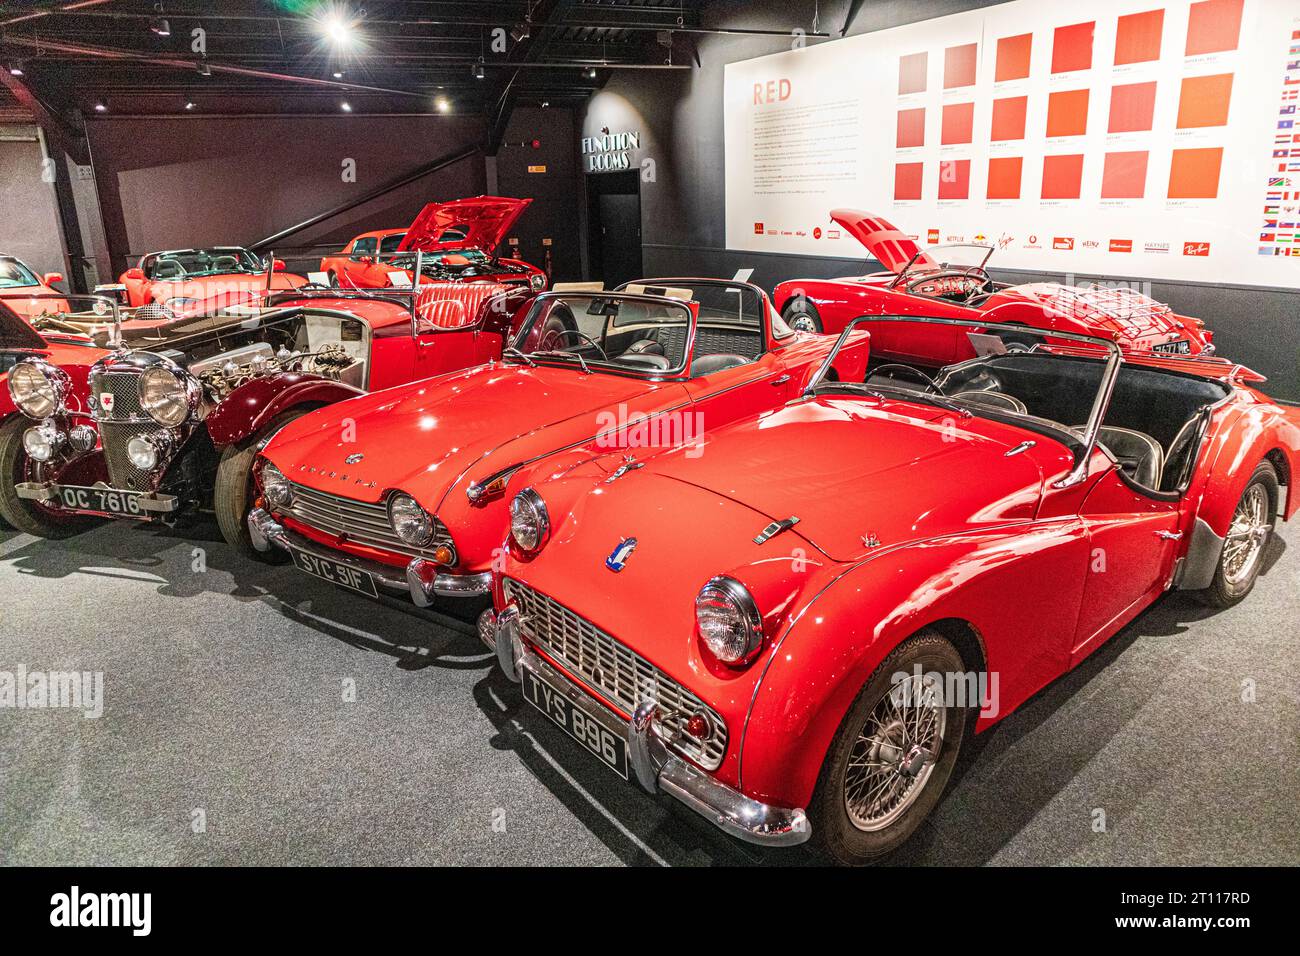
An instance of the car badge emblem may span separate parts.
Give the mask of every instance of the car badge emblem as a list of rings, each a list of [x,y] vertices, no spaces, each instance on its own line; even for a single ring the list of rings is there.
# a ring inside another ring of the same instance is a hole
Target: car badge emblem
[[[345,458],[345,463],[350,465],[359,463],[364,459],[364,455],[360,453],[350,455]]]
[[[100,394],[100,403],[104,412],[110,412],[113,410],[114,402],[114,394],[107,392],[105,392]]]
[[[637,538],[625,538],[606,559],[605,564],[608,569],[616,573],[622,571],[627,561],[637,544]]]

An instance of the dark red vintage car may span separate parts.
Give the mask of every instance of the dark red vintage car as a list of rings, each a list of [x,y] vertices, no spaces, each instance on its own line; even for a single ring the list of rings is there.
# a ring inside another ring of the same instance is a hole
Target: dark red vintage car
[[[119,321],[111,335],[116,347],[88,368],[89,397],[72,402],[67,373],[49,362],[21,361],[9,375],[9,390],[15,405],[31,420],[26,430],[12,428],[0,448],[0,458],[15,460],[17,483],[0,500],[0,513],[11,523],[34,534],[65,532],[84,516],[170,521],[193,509],[213,509],[226,541],[252,554],[245,519],[252,500],[250,467],[258,446],[289,421],[321,406],[497,358],[531,293],[493,283],[421,283],[416,291],[381,293],[335,290],[298,290],[276,294],[259,304],[180,318],[163,323]],[[88,447],[72,441],[76,427],[84,422],[96,427],[101,441]],[[36,433],[49,436],[43,444],[28,439]]]
[[[762,291],[748,283],[695,279],[657,279],[628,284],[613,292],[582,284],[537,297],[503,362],[441,376],[314,413],[284,428],[265,448],[256,471],[261,497],[249,520],[255,546],[289,551],[300,569],[367,594],[405,593],[422,607],[441,597],[488,593],[492,563],[498,560],[510,520],[509,505],[517,474],[538,468],[555,453],[578,446],[617,450],[634,469],[636,451],[666,443],[697,442],[706,430],[779,406],[798,394],[830,351],[833,339],[787,329]],[[867,337],[860,333],[837,356],[834,373],[861,382],[867,361]]]
[[[1033,334],[1037,330],[1075,333],[1113,339],[1125,350],[1194,355],[1213,351],[1212,336],[1201,320],[1183,316],[1127,284],[1082,286],[1045,282],[1016,285],[993,281],[985,268],[994,249],[977,243],[918,247],[915,241],[879,216],[857,210],[833,209],[831,218],[861,243],[888,271],[849,278],[788,280],[776,286],[772,298],[791,327],[837,334],[851,320],[864,315],[933,316],[1025,326],[1023,332],[1003,337],[1009,349],[1027,349],[1039,342],[1063,341],[1055,337]],[[937,326],[922,322],[864,323],[871,332],[873,356],[936,367],[971,358],[975,353],[961,326]]]
[[[1293,482],[1300,466],[1300,419],[1255,390],[1259,375],[1220,359],[1124,356],[1112,340],[1078,336],[1066,347],[988,353],[927,376],[894,368],[856,384],[818,377],[785,407],[712,431],[697,456],[669,448],[612,479],[617,459],[576,451],[517,481],[510,548],[494,580],[496,616],[481,621],[480,632],[530,701],[618,774],[681,801],[738,838],[787,845],[814,837],[833,858],[865,863],[903,844],[938,803],[969,733],[985,729],[1088,656],[1171,587],[1193,592],[1215,607],[1243,600],[1256,582],[1275,520],[1300,508]],[[1018,333],[1010,325],[988,328],[998,336]]]
[[[495,251],[532,200],[492,196],[428,203],[409,228],[372,231],[355,237],[339,254],[321,259],[320,270],[327,275],[330,284],[347,288],[377,288],[404,287],[410,285],[415,253],[422,252],[422,277],[434,281],[484,281],[524,285],[538,293],[547,287],[546,273],[523,260],[496,256]]]

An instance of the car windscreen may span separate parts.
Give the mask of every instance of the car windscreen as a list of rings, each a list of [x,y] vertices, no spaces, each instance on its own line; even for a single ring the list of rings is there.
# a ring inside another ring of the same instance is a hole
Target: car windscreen
[[[385,255],[389,255],[397,252],[399,246],[405,236],[405,232],[383,237],[380,242],[379,253]]]
[[[8,258],[0,258],[0,288],[8,288],[39,285],[39,280],[29,269],[16,259]]]
[[[245,249],[231,247],[200,250],[185,250],[162,253],[146,258],[143,267],[149,279],[174,280],[224,274],[258,274],[266,272],[266,266],[257,256]]]
[[[926,272],[980,270],[984,269],[992,252],[992,247],[981,244],[958,243],[934,246],[919,251],[909,262],[900,275],[913,275]]]
[[[684,370],[693,321],[691,309],[685,302],[653,296],[606,293],[553,293],[536,298],[512,348],[513,355],[520,360],[566,362],[590,369],[601,367],[648,374],[678,373]]]

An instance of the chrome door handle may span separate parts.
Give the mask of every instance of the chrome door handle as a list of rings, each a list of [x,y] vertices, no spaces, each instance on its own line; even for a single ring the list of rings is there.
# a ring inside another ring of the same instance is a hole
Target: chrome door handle
[[[1183,536],[1183,532],[1172,532],[1162,530],[1154,532],[1156,536],[1166,540],[1176,541],[1181,539]]]
[[[773,386],[777,386],[782,385],[790,381],[791,377],[789,374],[785,374],[778,377],[769,383]]]

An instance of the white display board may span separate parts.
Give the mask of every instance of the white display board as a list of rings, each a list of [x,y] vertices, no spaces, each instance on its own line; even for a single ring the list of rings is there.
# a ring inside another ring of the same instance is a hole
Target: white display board
[[[863,258],[863,248],[828,218],[831,208],[866,208],[925,243],[985,241],[999,248],[990,264],[1006,268],[1300,287],[1300,126],[1296,125],[1300,72],[1300,3],[1284,0],[1100,0],[1079,5],[1018,1],[820,44],[725,66],[726,240],[733,250]]]

